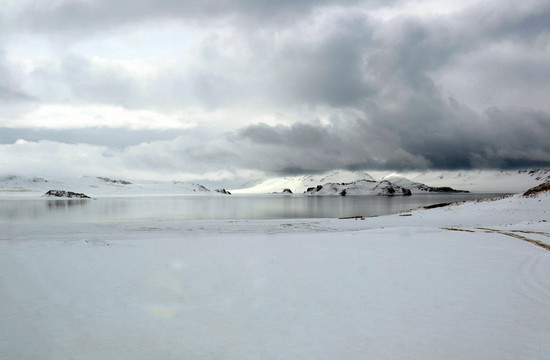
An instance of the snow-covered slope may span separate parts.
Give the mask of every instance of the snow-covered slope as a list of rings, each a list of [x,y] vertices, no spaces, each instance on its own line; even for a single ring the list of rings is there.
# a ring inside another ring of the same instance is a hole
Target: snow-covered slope
[[[49,190],[58,190],[78,192],[91,196],[118,196],[153,195],[206,194],[218,194],[209,190],[201,185],[192,183],[175,181],[169,182],[139,181],[131,181],[101,177],[84,176],[77,178],[64,178],[54,179],[30,178],[19,176],[2,176],[0,179],[0,196],[37,196],[42,195]]]
[[[51,184],[46,180],[42,178],[36,177],[31,178],[12,175],[7,175],[3,176],[0,176],[0,194],[21,194],[39,191],[47,191]]]

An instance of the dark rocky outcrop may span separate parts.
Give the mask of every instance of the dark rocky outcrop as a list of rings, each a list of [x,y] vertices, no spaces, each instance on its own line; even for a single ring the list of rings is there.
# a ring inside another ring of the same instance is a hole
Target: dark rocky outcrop
[[[293,194],[293,193],[290,189],[286,188],[282,191],[283,194],[287,193],[285,194]]]
[[[540,193],[545,192],[549,192],[550,190],[550,182],[545,182],[535,187],[531,188],[524,193],[523,196],[526,197],[534,197]]]
[[[227,191],[227,190],[223,188],[221,189],[216,189],[215,191],[221,194],[227,195],[231,195],[231,192]]]
[[[77,193],[69,191],[57,190],[49,190],[43,195],[46,196],[51,197],[72,198],[86,199],[90,199],[90,197],[82,193]]]
[[[312,193],[319,192],[323,187],[322,185],[317,185],[316,187],[312,187],[306,188],[308,189],[304,192],[307,193]]]
[[[419,190],[428,192],[449,193],[469,193],[469,191],[465,190],[460,190],[454,189],[450,187],[432,187],[424,184],[420,184],[416,186]]]

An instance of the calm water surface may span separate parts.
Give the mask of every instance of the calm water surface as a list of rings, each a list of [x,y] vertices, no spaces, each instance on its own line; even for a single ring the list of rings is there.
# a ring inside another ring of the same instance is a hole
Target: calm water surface
[[[29,199],[10,199],[0,200],[0,223],[29,223],[52,222],[58,223],[83,222],[116,222],[150,220],[220,220],[318,218],[335,218],[349,216],[374,216],[390,214],[422,206],[439,203],[500,196],[505,194],[489,194],[474,193],[470,194],[422,194],[405,197],[365,196],[331,197],[263,195],[245,196],[240,195],[224,196],[167,196],[145,197],[115,197],[86,200],[75,199],[71,200]]]

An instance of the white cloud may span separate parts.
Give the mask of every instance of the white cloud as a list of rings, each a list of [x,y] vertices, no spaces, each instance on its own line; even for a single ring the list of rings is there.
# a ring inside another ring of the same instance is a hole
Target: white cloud
[[[196,126],[196,123],[181,114],[175,115],[169,115],[147,110],[132,110],[117,106],[97,105],[46,105],[40,106],[18,118],[6,119],[2,122],[3,126],[13,128],[70,129],[93,127],[120,128],[126,128],[134,130],[141,129],[188,129]]]

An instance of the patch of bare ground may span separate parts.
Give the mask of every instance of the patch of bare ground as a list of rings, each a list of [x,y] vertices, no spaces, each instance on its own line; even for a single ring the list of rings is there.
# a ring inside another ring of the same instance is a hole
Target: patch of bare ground
[[[550,237],[550,234],[545,232],[536,231],[518,230],[511,230],[512,232],[519,233],[532,234],[536,234],[548,237]]]
[[[442,227],[444,228],[440,228],[444,230],[454,231],[469,232],[473,233],[476,231],[467,229],[454,228]]]
[[[546,182],[541,184],[526,191],[523,195],[525,197],[534,197],[538,194],[543,192],[547,192],[550,191],[550,182]]]
[[[449,206],[457,202],[449,202],[447,203],[441,203],[425,206],[423,206],[423,209],[431,209],[443,207]]]

